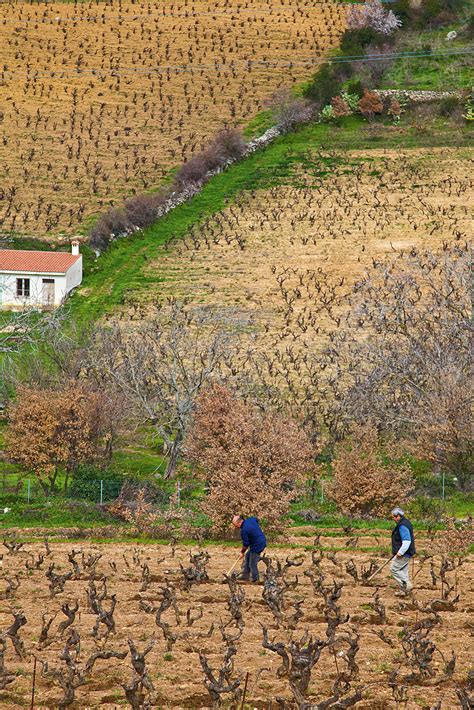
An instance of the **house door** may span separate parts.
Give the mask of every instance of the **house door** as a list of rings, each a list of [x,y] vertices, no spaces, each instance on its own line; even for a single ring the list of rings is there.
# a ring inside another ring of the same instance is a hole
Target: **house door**
[[[55,288],[55,284],[54,279],[42,279],[42,297],[43,305],[48,306],[54,306]]]

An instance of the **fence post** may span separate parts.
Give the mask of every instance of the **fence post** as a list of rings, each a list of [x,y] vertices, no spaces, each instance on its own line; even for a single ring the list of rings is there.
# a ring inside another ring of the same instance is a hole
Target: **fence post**
[[[104,505],[103,504],[103,480],[100,480],[100,506]]]
[[[325,503],[324,502],[324,482],[322,478],[321,480],[321,504]]]
[[[28,479],[27,482],[27,502],[29,505],[30,501],[31,489],[30,479]]]

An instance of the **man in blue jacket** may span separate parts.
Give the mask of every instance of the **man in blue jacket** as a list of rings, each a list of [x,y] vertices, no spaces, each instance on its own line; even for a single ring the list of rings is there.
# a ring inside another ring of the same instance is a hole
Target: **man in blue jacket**
[[[232,519],[232,523],[235,527],[240,529],[240,533],[242,541],[241,558],[243,560],[242,567],[242,571],[238,578],[241,580],[249,580],[251,574],[253,583],[259,582],[258,563],[261,558],[261,554],[266,547],[266,538],[256,517],[245,518],[241,515],[234,515]]]
[[[392,509],[392,516],[396,524],[396,526],[392,532],[392,553],[393,559],[390,567],[392,575],[399,586],[399,590],[395,596],[404,596],[412,591],[413,585],[409,579],[409,563],[412,556],[416,553],[413,528],[411,523],[408,519],[404,517],[404,511],[399,507]]]

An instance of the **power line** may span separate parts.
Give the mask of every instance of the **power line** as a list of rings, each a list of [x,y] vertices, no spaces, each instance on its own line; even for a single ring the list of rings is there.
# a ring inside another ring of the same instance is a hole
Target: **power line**
[[[60,69],[40,72],[28,67],[25,72],[5,70],[0,74],[3,80],[8,76],[12,77],[23,76],[28,79],[46,77],[53,78],[57,77],[61,78],[81,76],[123,76],[136,74],[191,73],[209,71],[228,71],[234,73],[240,67],[249,69],[253,67],[282,68],[290,68],[325,63],[335,64],[359,62],[367,62],[402,59],[415,60],[419,58],[441,58],[451,56],[468,56],[474,53],[474,46],[437,52],[399,52],[365,55],[354,55],[339,57],[311,57],[294,60],[286,59],[265,60],[261,59],[246,59],[224,63],[167,65],[144,67],[93,68],[67,67],[67,71]]]

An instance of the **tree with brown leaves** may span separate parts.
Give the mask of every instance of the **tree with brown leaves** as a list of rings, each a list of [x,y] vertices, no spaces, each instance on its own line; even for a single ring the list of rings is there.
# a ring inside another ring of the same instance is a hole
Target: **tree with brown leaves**
[[[91,391],[75,383],[70,383],[62,388],[54,389],[37,389],[23,386],[19,388],[16,402],[9,409],[9,425],[6,437],[6,448],[10,460],[34,472],[46,496],[54,491],[57,476],[61,468],[66,470],[65,488],[67,488],[68,478],[80,464],[100,460],[105,454],[109,439],[107,408],[100,393]]]
[[[378,93],[367,89],[365,89],[363,95],[358,104],[359,108],[361,114],[370,121],[372,121],[375,115],[383,113],[383,103]]]
[[[405,463],[388,464],[380,454],[380,441],[375,427],[370,424],[353,428],[353,433],[337,446],[333,465],[334,479],[328,494],[335,501],[339,512],[348,515],[371,516],[384,515],[395,503],[404,504],[413,486],[413,479],[410,467]]]
[[[296,422],[282,416],[261,412],[255,407],[236,397],[225,387],[215,384],[200,395],[193,423],[186,440],[185,448],[188,458],[198,466],[198,473],[209,485],[210,491],[202,507],[208,513],[217,529],[224,529],[229,523],[229,513],[237,511],[244,515],[255,515],[264,520],[268,529],[278,529],[293,497],[295,486],[313,469],[315,452],[306,435],[298,426]]]

